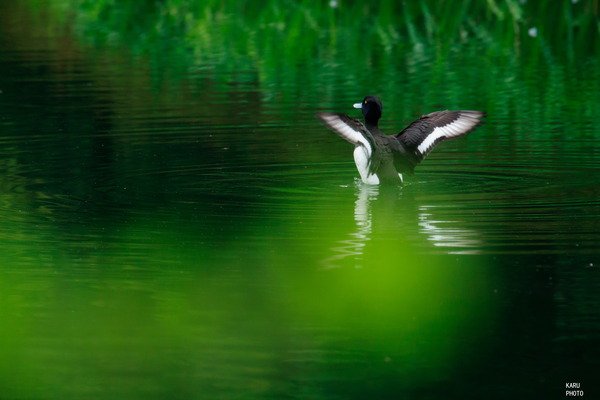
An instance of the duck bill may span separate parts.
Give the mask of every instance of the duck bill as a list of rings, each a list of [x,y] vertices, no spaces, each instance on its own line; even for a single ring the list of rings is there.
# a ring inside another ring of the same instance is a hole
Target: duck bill
[[[357,109],[361,109],[362,107],[362,103],[355,103],[357,104],[353,104],[353,107]]]

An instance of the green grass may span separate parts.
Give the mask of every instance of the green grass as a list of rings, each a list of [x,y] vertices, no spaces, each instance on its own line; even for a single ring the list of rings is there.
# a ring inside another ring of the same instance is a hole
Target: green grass
[[[368,92],[385,96],[388,110],[405,110],[402,115],[387,115],[392,118],[410,118],[428,109],[407,109],[404,98],[412,98],[427,107],[481,107],[496,115],[516,113],[532,114],[531,119],[557,118],[568,111],[572,118],[589,118],[598,113],[598,58],[600,43],[599,0],[566,1],[544,0],[389,1],[365,2],[338,0],[335,8],[327,1],[263,1],[169,0],[160,1],[74,0],[28,0],[31,5],[44,9],[50,4],[51,17],[43,23],[70,28],[79,40],[89,46],[124,48],[129,53],[146,58],[154,75],[176,81],[181,77],[207,72],[219,84],[238,84],[245,81],[259,88],[262,98],[292,102],[317,96],[320,107],[329,108],[334,100],[356,99]],[[526,99],[536,98],[544,104],[543,110]]]
[[[391,58],[418,45],[442,54],[457,46],[468,46],[484,43],[489,52],[508,51],[531,55],[547,52],[546,57],[561,58],[566,54],[572,62],[579,55],[598,52],[600,27],[597,0],[567,1],[542,0],[522,2],[517,0],[457,1],[430,0],[415,2],[382,1],[376,2],[337,1],[337,7],[332,7],[328,1],[222,1],[180,0],[151,1],[79,0],[51,0],[58,14],[74,19],[78,31],[93,41],[124,43],[141,52],[157,51],[157,41],[174,41],[169,47],[186,48],[198,61],[217,60],[225,63],[255,65],[265,62],[264,55],[272,55],[282,62],[295,64],[312,57],[323,61],[349,50],[368,58]],[[539,40],[531,41],[528,31],[536,27]]]

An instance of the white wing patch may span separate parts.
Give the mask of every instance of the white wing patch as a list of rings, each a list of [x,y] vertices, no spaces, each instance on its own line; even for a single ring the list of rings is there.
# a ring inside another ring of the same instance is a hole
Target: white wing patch
[[[429,152],[433,146],[439,139],[448,139],[460,136],[471,130],[480,122],[477,114],[465,113],[460,115],[458,119],[446,125],[440,127],[436,127],[420,144],[417,149],[421,154],[425,154]]]
[[[369,148],[369,155],[370,153],[370,146],[369,142],[365,139],[362,133],[346,123],[335,114],[320,114],[320,118],[332,129],[342,137],[346,140],[356,145],[362,145]]]
[[[343,120],[336,114],[331,114],[323,113],[318,115],[328,126],[346,140],[355,145],[354,156],[355,164],[363,182],[367,184],[377,185],[380,183],[377,175],[369,172],[370,160],[373,150],[370,142],[363,135],[362,131],[352,126]]]

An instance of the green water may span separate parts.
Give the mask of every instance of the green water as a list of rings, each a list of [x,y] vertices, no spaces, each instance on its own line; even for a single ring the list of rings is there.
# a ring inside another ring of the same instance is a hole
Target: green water
[[[306,37],[328,50],[313,58],[305,47],[279,54],[276,40],[256,39],[255,54],[247,36],[237,45],[218,44],[219,30],[188,30],[186,43],[164,20],[182,7],[163,8],[157,19],[172,34],[154,37],[157,28],[143,18],[139,25],[116,24],[128,13],[87,2],[63,2],[59,12],[37,1],[0,4],[0,399],[449,399],[564,398],[566,382],[578,382],[588,398],[598,397],[600,364],[600,139],[600,73],[597,31],[577,10],[592,10],[592,3],[574,4],[565,27],[566,44],[549,34],[530,37],[523,27],[518,36],[492,42],[486,35],[501,34],[506,22],[489,30],[469,24],[477,40],[433,46],[440,34],[415,25],[411,42],[391,41],[388,49],[356,52],[362,36],[348,37],[341,19],[322,11],[330,32]],[[336,111],[358,116],[351,105],[367,94],[377,94],[384,101],[383,129],[392,134],[423,113],[445,108],[486,109],[488,122],[468,137],[439,145],[401,189],[369,187],[358,182],[350,145],[317,123],[315,112]],[[273,6],[259,16],[255,34],[265,33],[273,14],[284,12]],[[223,42],[235,36],[236,18],[212,21],[223,25]],[[396,36],[386,30],[370,36],[368,44]],[[426,3],[422,18],[442,11]],[[315,18],[306,8],[297,21]],[[517,22],[532,23],[524,13]]]

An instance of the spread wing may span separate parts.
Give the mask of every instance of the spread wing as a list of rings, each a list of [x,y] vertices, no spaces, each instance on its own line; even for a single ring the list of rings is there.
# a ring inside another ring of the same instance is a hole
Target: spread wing
[[[325,126],[332,130],[344,139],[356,146],[354,153],[354,157],[357,168],[364,182],[369,182],[373,179],[378,182],[378,178],[373,176],[379,165],[376,159],[374,164],[372,156],[375,147],[375,143],[372,135],[359,120],[351,118],[344,114],[328,113],[317,113],[317,118],[321,120]]]
[[[372,136],[361,121],[350,117],[344,114],[332,113],[319,113],[315,115],[323,122],[323,124],[349,142],[358,146],[361,145],[366,147],[371,151],[372,145]]]
[[[418,162],[422,161],[433,148],[437,144],[443,141],[466,135],[480,125],[485,122],[480,119],[486,116],[485,112],[465,110],[455,111],[446,110],[434,112],[424,116],[413,122],[406,128],[395,136],[402,143],[407,150],[415,155]]]

